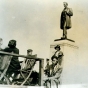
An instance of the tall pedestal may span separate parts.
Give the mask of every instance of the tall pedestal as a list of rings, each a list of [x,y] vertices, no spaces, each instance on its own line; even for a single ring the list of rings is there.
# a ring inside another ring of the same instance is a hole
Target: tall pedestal
[[[78,77],[77,72],[78,68],[77,70],[78,66],[78,49],[79,49],[77,45],[73,42],[67,40],[63,40],[61,41],[57,41],[50,45],[50,57],[54,54],[55,50],[54,48],[56,45],[60,45],[61,49],[62,53],[63,51],[64,56],[63,57],[62,64],[63,70],[61,76],[61,83],[64,84],[76,84],[77,82],[77,75]]]

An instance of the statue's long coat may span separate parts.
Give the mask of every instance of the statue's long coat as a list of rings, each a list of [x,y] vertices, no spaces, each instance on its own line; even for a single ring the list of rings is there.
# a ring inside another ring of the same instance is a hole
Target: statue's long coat
[[[66,27],[66,29],[70,29],[72,27],[71,20],[71,16],[73,16],[73,12],[71,8],[67,8],[67,11],[65,11],[65,9],[62,11],[60,21],[60,28],[63,29],[64,27],[65,21],[66,23],[65,29]]]

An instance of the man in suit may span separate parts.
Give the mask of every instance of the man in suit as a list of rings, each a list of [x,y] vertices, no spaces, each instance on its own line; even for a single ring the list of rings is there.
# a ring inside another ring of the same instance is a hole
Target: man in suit
[[[68,8],[68,3],[67,2],[63,2],[64,8],[61,14],[60,24],[60,28],[63,30],[63,35],[62,39],[67,39],[67,29],[70,29],[72,27],[71,22],[71,16],[73,16],[73,12],[71,8]]]

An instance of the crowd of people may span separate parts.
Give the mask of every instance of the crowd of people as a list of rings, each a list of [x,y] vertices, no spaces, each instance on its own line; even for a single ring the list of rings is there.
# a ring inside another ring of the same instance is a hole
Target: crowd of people
[[[63,55],[63,51],[62,53],[61,49],[59,45],[57,45],[53,48],[56,50],[54,54],[54,56],[53,54],[51,58],[52,64],[49,64],[49,59],[46,59],[46,62],[47,64],[44,70],[44,73],[46,77],[43,79],[44,83],[44,85],[48,87],[49,86],[52,84],[53,86],[54,84],[58,86],[59,83],[60,85],[60,78],[62,70],[62,65]],[[8,69],[7,72],[8,77],[12,77],[10,76],[14,73],[13,79],[14,78],[15,79],[19,73],[18,73],[17,69],[18,70],[22,69],[21,64],[20,66],[20,62],[17,56],[13,56],[12,58]],[[8,44],[8,47],[7,47],[4,49],[1,50],[7,52],[12,53],[19,54],[19,50],[16,46],[16,42],[17,44],[16,40],[10,40]],[[32,65],[35,65],[36,60],[34,59],[30,59],[30,61],[29,65],[26,66],[26,68],[24,68],[25,70],[29,70],[32,69]],[[36,53],[35,55],[32,55],[33,50],[32,49],[28,49],[27,52],[27,56],[31,58],[33,57],[37,57]],[[27,59],[27,57],[25,60],[26,63]],[[33,74],[31,76],[34,74],[36,75],[34,71]],[[33,79],[37,78],[33,76],[35,78]],[[38,77],[38,72],[37,75]],[[35,79],[34,81],[35,83]]]
[[[16,56],[12,56],[12,58],[10,64],[6,73],[6,74],[8,78],[12,77],[14,79],[12,80],[13,82],[15,78],[16,79],[19,73],[19,70],[22,69],[26,70],[25,71],[33,69],[32,68],[34,64],[35,66],[36,60],[34,59],[30,59],[29,64],[27,65],[23,68],[22,68],[22,64],[21,66],[22,63],[19,62],[22,62],[18,60],[20,59]],[[15,40],[11,40],[8,42],[8,46],[5,48],[0,50],[1,51],[2,51],[15,54],[19,54],[19,49],[15,46],[17,45],[17,41]],[[28,49],[27,51],[27,55],[26,56],[30,58],[36,58],[37,56],[37,54],[33,55],[32,54],[33,50],[32,49]],[[30,76],[34,78],[33,75],[37,75],[37,78],[39,73],[35,72],[34,70]],[[29,58],[25,58],[24,62],[25,60],[25,64],[26,63],[28,59]],[[35,83],[34,80],[33,81],[32,79],[33,83]],[[31,83],[32,83],[32,82],[31,81]]]

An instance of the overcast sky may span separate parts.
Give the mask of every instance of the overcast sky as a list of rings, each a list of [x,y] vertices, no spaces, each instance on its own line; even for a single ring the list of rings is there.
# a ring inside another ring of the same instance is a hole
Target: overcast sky
[[[60,18],[61,12],[63,8],[63,2],[64,0],[58,1],[60,0],[18,0],[0,0],[0,36],[3,40],[3,47],[7,46],[9,40],[12,39],[16,39],[17,41],[17,46],[20,50],[20,54],[26,54],[26,50],[29,48],[31,48],[35,51],[33,52],[39,55],[37,56],[44,57],[49,57],[49,49],[50,45],[53,41],[54,39],[59,38],[62,36],[62,31],[60,28]],[[87,44],[86,42],[88,41],[87,36],[87,31],[88,23],[87,25],[88,15],[88,11],[86,10],[87,6],[87,0],[80,0],[80,3],[79,0],[66,0],[68,2],[69,6],[69,7],[73,9],[74,15],[72,18],[72,27],[68,32],[68,37],[76,41],[76,44],[79,44],[79,46],[86,46]]]
[[[0,0],[0,37],[3,39],[3,43],[2,48],[6,47],[8,43],[9,40],[13,39],[17,40],[17,48],[21,49],[20,50],[20,54],[25,55],[26,55],[26,50],[31,48],[32,49],[34,50],[33,53],[39,55],[37,56],[46,59],[44,58],[49,58],[50,48],[50,44],[52,44],[54,40],[55,39],[60,38],[62,35],[62,31],[60,28],[60,18],[61,12],[63,9],[63,3],[64,1],[68,2],[68,7],[72,8],[74,13],[72,19],[72,27],[69,31],[68,29],[68,38],[75,40],[75,43],[78,45],[79,49],[79,53],[80,61],[79,59],[80,67],[80,71],[81,75],[86,75],[84,78],[83,76],[83,81],[84,83],[88,81],[87,78],[85,81],[86,76],[87,77],[88,71],[88,49],[88,43],[87,45],[88,39],[88,9],[87,11],[88,5],[88,1],[86,0]],[[83,73],[81,73],[81,72],[85,72]],[[82,66],[82,71],[81,69]]]

